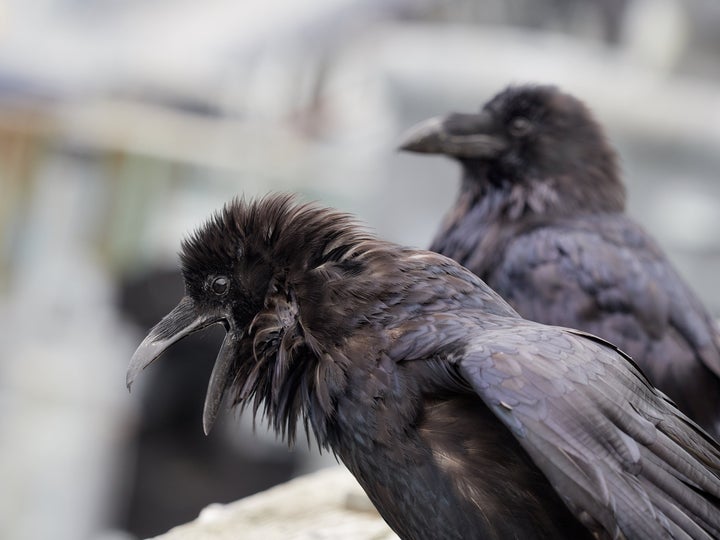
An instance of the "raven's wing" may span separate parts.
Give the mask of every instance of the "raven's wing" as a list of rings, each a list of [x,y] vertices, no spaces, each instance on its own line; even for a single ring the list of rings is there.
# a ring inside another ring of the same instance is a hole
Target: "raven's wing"
[[[720,433],[720,333],[714,320],[676,272],[662,252],[638,225],[624,216],[593,217],[586,222],[577,220],[539,228],[513,238],[506,247],[502,261],[487,277],[488,284],[503,296],[523,317],[545,323],[582,329],[602,337],[617,345],[635,359],[653,383],[677,402],[679,407],[715,434]]]
[[[576,516],[591,529],[604,529],[611,538],[720,538],[720,447],[651,386],[632,361],[604,340],[578,332],[514,319],[512,327],[490,329],[477,338],[470,338],[466,347],[454,360],[460,374],[494,413],[510,430]]]

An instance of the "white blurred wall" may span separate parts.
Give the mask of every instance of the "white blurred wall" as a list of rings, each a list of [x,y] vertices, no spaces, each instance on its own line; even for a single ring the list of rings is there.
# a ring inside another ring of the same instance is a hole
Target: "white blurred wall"
[[[422,118],[451,111],[474,110],[509,82],[552,82],[574,92],[594,108],[621,153],[629,188],[631,213],[652,231],[708,305],[720,314],[720,292],[714,283],[720,269],[719,215],[720,87],[704,42],[693,33],[698,18],[718,17],[719,7],[633,1],[618,47],[601,43],[597,14],[590,8],[566,24],[512,24],[531,5],[526,2],[354,1],[253,2],[166,0],[150,2],[15,0],[0,3],[0,343],[0,537],[22,540],[92,538],[102,533],[125,490],[118,465],[132,460],[124,451],[133,429],[137,396],[124,393],[124,369],[138,337],[119,319],[111,301],[119,275],[174,258],[181,238],[235,193],[251,196],[282,189],[355,213],[380,235],[403,243],[425,247],[455,195],[459,170],[444,159],[397,154],[393,148],[400,132]],[[543,2],[551,20],[561,2]]]

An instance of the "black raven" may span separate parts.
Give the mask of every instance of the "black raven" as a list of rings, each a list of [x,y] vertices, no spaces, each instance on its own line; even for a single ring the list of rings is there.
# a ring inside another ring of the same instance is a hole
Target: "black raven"
[[[175,525],[196,518],[200,509],[213,502],[237,500],[290,479],[297,468],[299,456],[277,450],[263,451],[262,442],[258,440],[241,448],[230,436],[219,436],[207,441],[198,427],[202,417],[202,407],[213,358],[224,336],[222,328],[216,326],[200,334],[195,334],[167,352],[163,363],[153,370],[143,389],[139,419],[133,443],[133,470],[122,478],[128,497],[126,504],[121,504],[123,515],[118,516],[117,525],[138,538],[154,537]],[[118,307],[122,315],[145,333],[177,302],[185,287],[182,277],[175,267],[164,267],[125,277],[121,282],[118,291]],[[166,489],[171,482],[174,489]]]
[[[632,356],[656,387],[667,393],[683,411],[716,437],[720,436],[720,333],[714,320],[650,236],[625,214],[625,189],[619,174],[616,153],[607,141],[602,129],[583,102],[551,86],[511,86],[494,97],[477,114],[453,114],[421,123],[406,134],[401,148],[409,151],[446,154],[460,161],[463,173],[459,195],[429,249],[453,258],[477,274],[526,318],[545,323],[583,329],[612,342]]]
[[[219,322],[227,331],[208,385],[203,422],[206,433],[211,427],[225,393],[238,405],[260,410],[279,434],[293,443],[299,419],[322,447],[333,451],[353,473],[390,526],[404,539],[545,538],[720,538],[720,447],[649,384],[631,360],[605,341],[585,333],[526,321],[472,272],[440,254],[405,248],[372,237],[343,212],[295,203],[291,196],[275,195],[253,202],[233,201],[182,244],[181,257],[187,294],[150,332],[132,357],[127,379],[128,388],[138,374],[174,342],[195,331]]]

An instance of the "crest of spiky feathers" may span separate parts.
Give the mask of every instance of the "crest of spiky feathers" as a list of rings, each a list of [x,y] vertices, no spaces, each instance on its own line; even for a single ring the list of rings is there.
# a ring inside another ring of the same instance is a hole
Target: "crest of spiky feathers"
[[[311,204],[298,204],[292,195],[272,195],[253,202],[234,199],[182,244],[181,259],[188,293],[198,292],[206,275],[219,274],[232,275],[262,272],[268,275],[268,290],[262,292],[258,300],[257,311],[239,344],[232,383],[234,400],[243,407],[251,403],[254,414],[261,408],[279,433],[293,442],[298,417],[311,422],[320,445],[324,445],[325,418],[333,415],[332,395],[345,384],[341,351],[329,353],[327,344],[339,341],[328,337],[336,326],[331,316],[319,324],[313,324],[311,314],[302,322],[294,285],[305,279],[303,290],[305,305],[319,303],[329,288],[324,285],[335,265],[353,273],[353,260],[383,243],[365,231],[350,215]],[[360,297],[367,284],[359,283],[355,295]],[[324,334],[321,338],[313,334],[313,328]]]
[[[248,259],[259,254],[278,267],[303,265],[307,268],[312,268],[330,260],[337,260],[347,255],[349,251],[374,238],[362,229],[352,216],[332,209],[321,207],[311,203],[299,205],[294,195],[280,194],[249,202],[236,198],[215,214],[201,227],[183,242],[180,255],[185,276],[190,272],[205,273],[217,271],[217,267],[232,266],[242,258]]]

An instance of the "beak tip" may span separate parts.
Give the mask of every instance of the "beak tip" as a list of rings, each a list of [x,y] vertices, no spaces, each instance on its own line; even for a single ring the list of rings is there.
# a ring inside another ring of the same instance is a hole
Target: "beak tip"
[[[144,355],[138,353],[145,350],[140,346],[131,359],[126,375],[126,386],[129,393],[137,376],[151,361]]]
[[[442,147],[441,141],[445,133],[445,117],[434,117],[421,122],[409,128],[401,137],[397,149],[400,151],[419,153],[442,153]]]
[[[396,147],[397,151],[414,152],[422,152],[420,147],[416,141],[410,140],[404,140]]]
[[[218,401],[210,398],[210,395],[206,395],[206,400],[203,411],[202,420],[202,424],[204,435],[208,436],[215,422],[217,416],[218,408]]]
[[[424,122],[409,129],[402,135],[396,149],[402,152],[413,152],[421,154],[435,154],[441,151],[440,144],[440,140],[442,132],[442,126],[437,119],[432,118],[429,122]]]
[[[205,409],[203,416],[202,422],[203,426],[203,432],[205,436],[209,435],[215,423],[216,413],[213,413]]]

